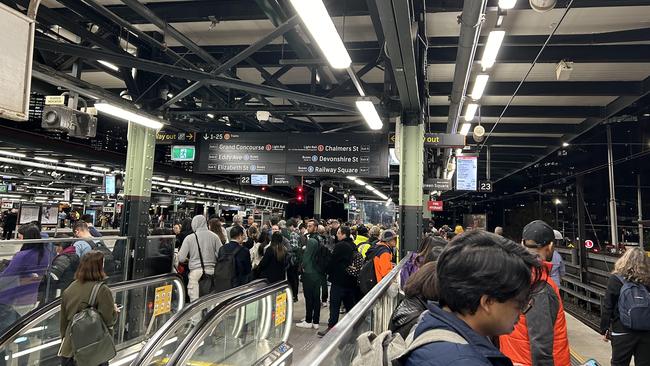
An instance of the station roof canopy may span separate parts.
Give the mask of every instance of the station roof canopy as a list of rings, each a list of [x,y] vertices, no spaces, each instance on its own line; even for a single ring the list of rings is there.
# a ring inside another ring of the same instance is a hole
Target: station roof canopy
[[[369,129],[353,106],[359,95],[347,72],[330,69],[287,0],[152,0],[43,0],[37,19],[42,31],[35,42],[37,67],[45,73],[70,72],[75,60],[85,60],[81,80],[117,94],[125,90],[148,109],[165,114],[175,128],[188,130],[213,129],[244,129],[248,131],[290,131],[355,132]],[[499,180],[541,159],[593,127],[613,117],[640,113],[634,104],[650,93],[650,0],[574,0],[559,0],[555,8],[542,14],[531,9],[527,0],[519,0],[515,8],[507,11],[500,28],[507,31],[481,102],[480,122],[491,134],[485,143],[491,150],[492,180]],[[395,86],[393,71],[385,61],[390,60],[385,41],[393,30],[382,30],[375,0],[332,0],[324,2],[352,59],[352,66],[369,96],[378,104],[390,130],[400,112],[400,88]],[[460,30],[458,19],[464,3],[459,0],[426,0],[426,33],[427,41],[428,131],[446,132]],[[489,0],[474,65],[478,64],[488,33],[495,29],[498,15],[497,1]],[[558,80],[555,69],[560,61],[574,62],[567,80]],[[557,23],[562,22],[531,70],[533,60]],[[29,0],[0,0],[6,4],[25,8]],[[271,120],[260,122],[255,116],[259,110],[271,112]],[[218,78],[238,79],[238,83],[227,84]],[[484,148],[479,162],[485,164]],[[525,82],[518,88],[520,82],[530,70]],[[475,66],[473,76],[479,72],[481,66]],[[140,70],[133,76],[131,68]]]

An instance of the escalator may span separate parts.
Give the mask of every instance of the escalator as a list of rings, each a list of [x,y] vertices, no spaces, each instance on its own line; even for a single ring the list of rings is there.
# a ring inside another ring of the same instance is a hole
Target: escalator
[[[196,366],[219,365],[279,365],[290,364],[293,348],[288,342],[292,322],[293,310],[292,294],[286,281],[253,289],[246,292],[239,291],[237,296],[223,301],[203,300],[210,297],[217,298],[213,295],[202,298],[203,304],[190,305],[156,333],[130,364],[134,366],[155,365],[189,365]],[[182,332],[182,324],[198,317],[201,319],[187,332]]]

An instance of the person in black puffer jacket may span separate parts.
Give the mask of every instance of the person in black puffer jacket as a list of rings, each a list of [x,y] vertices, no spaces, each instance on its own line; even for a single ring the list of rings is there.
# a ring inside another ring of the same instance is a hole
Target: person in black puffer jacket
[[[417,324],[421,314],[427,310],[427,301],[438,301],[436,278],[436,261],[425,263],[415,274],[413,274],[408,280],[404,288],[405,297],[394,311],[389,324],[389,329],[393,332],[397,332],[405,339],[416,324]]]

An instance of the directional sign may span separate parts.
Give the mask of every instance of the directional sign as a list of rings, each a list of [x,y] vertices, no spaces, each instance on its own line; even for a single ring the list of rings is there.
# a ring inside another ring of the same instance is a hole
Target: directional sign
[[[194,161],[195,157],[195,146],[172,146],[171,151],[171,161]]]
[[[584,246],[585,244],[585,248],[590,249],[592,249],[594,246],[594,242],[591,240],[586,240]]]
[[[425,147],[438,147],[463,148],[466,144],[466,139],[464,135],[456,134],[430,133],[426,133],[424,137],[424,143]]]
[[[443,201],[428,201],[428,207],[429,211],[438,212],[444,211],[443,210]]]
[[[433,190],[438,191],[448,191],[452,190],[452,181],[447,179],[426,179],[423,184],[423,189]]]
[[[180,143],[196,143],[196,134],[193,132],[173,132],[159,131],[156,135],[156,144],[166,145]]]

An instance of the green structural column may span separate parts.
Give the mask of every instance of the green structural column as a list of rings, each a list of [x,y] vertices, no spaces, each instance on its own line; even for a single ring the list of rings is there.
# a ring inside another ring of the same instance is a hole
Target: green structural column
[[[322,183],[320,183],[318,187],[314,188],[314,218],[317,219],[321,219],[322,201]]]
[[[421,239],[423,206],[422,195],[424,153],[424,126],[416,115],[407,116],[403,116],[399,139],[400,147],[400,166],[399,185],[400,229],[401,235],[400,244],[401,258],[408,252],[417,250]]]
[[[150,207],[156,131],[129,121],[127,156],[124,187],[125,196],[124,213],[122,219],[121,233],[129,238],[129,249],[133,254],[133,262],[130,266],[130,279],[145,278],[145,260],[148,230],[150,221],[148,212]]]

